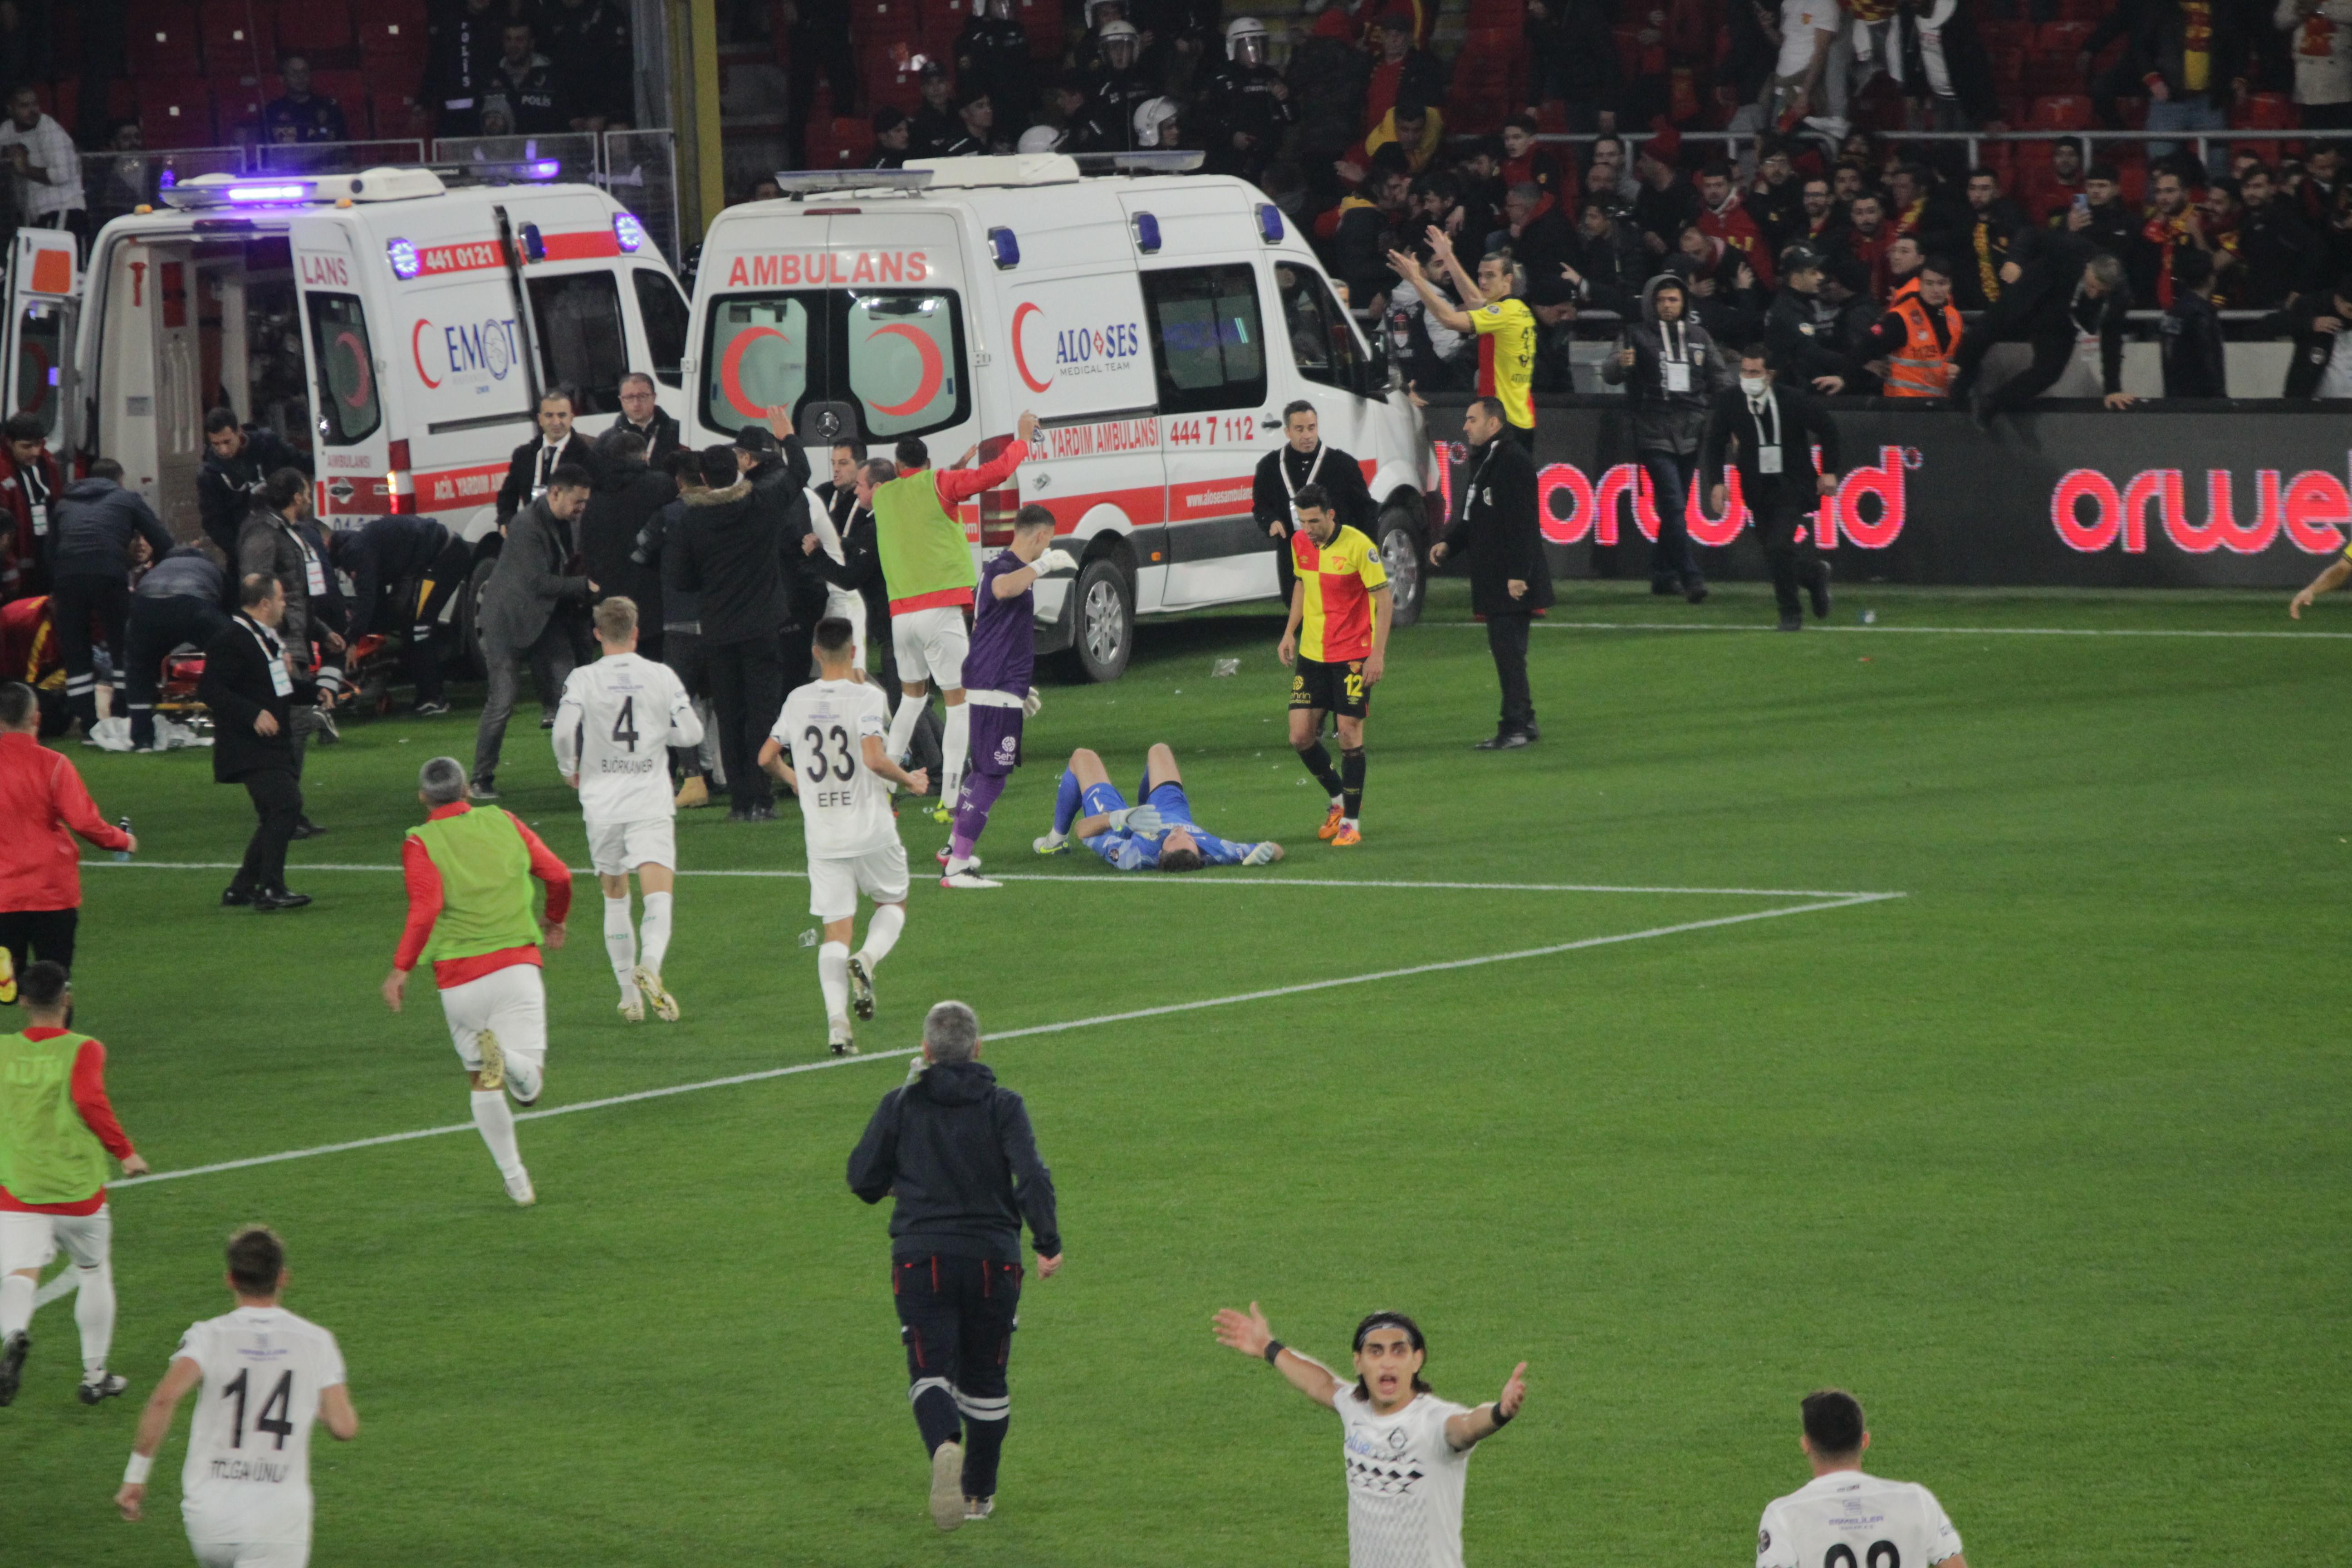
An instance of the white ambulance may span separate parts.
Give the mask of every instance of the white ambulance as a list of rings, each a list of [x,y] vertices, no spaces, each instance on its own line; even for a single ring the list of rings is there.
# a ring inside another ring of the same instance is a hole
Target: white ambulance
[[[1261,193],[1239,179],[1142,172],[1198,162],[1197,153],[1108,158],[1128,172],[1082,177],[1079,160],[1054,154],[939,160],[894,170],[782,174],[782,198],[727,208],[710,226],[701,257],[685,372],[694,392],[686,426],[692,444],[723,441],[770,405],[788,405],[820,473],[824,442],[854,437],[886,458],[898,439],[916,435],[941,465],[1034,410],[1042,426],[1013,485],[966,509],[967,535],[983,551],[1003,544],[1021,504],[1052,510],[1080,572],[1037,586],[1040,651],[1067,647],[1086,677],[1116,679],[1131,655],[1135,616],[1270,597],[1277,592],[1275,543],[1252,516],[1252,479],[1259,458],[1283,442],[1281,409],[1297,398],[1315,404],[1324,439],[1360,459],[1379,511],[1375,538],[1399,591],[1400,622],[1418,613],[1436,471],[1416,408],[1358,331],[1306,241]]]
[[[613,422],[623,374],[650,372],[663,406],[680,415],[688,301],[635,218],[598,188],[550,183],[555,164],[502,168],[495,181],[469,183],[450,171],[384,168],[336,176],[203,175],[167,192],[164,205],[110,222],[93,240],[87,277],[77,277],[70,236],[21,229],[10,269],[6,361],[13,368],[14,406],[49,418],[53,450],[113,458],[178,536],[194,537],[205,413],[223,405],[312,454],[320,517],[349,525],[388,512],[427,512],[493,552],[492,506],[515,447],[533,437],[540,390],[565,383],[580,390],[580,426],[593,434]]]

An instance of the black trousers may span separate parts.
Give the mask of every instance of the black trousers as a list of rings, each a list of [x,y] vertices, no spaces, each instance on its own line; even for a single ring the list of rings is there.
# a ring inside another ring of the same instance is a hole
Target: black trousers
[[[721,753],[735,810],[772,805],[773,783],[757,765],[757,756],[781,710],[783,698],[783,678],[778,637],[772,636],[737,642],[702,643]]]
[[[1822,567],[1812,536],[1811,507],[1801,500],[1749,500],[1770,577],[1779,613],[1783,620],[1801,616],[1801,590]],[[1807,536],[1801,543],[1795,537],[1801,528]]]
[[[893,1296],[908,1358],[910,1403],[928,1453],[961,1435],[966,1449],[962,1486],[967,1498],[993,1496],[1003,1445],[1009,1425],[1007,1366],[1024,1275],[1020,1265],[971,1257],[939,1255],[892,1258]]]
[[[450,598],[468,581],[472,563],[472,548],[456,538],[425,571],[398,587],[398,619],[388,623],[408,627],[403,665],[411,681],[418,704],[446,700],[442,651],[438,644],[438,621]]]
[[[2011,411],[2024,406],[2040,396],[2063,375],[2074,351],[2075,338],[2071,327],[2064,331],[2042,333],[2026,340],[2031,345],[2032,360],[2026,368],[2006,381],[1987,397],[1988,407],[1993,411]],[[1964,336],[1957,362],[1954,396],[1964,400],[1975,384],[1984,357],[1993,341]]]
[[[229,625],[229,618],[211,598],[186,595],[160,597],[133,595],[130,609],[124,671],[133,745],[144,749],[154,744],[154,708],[160,689],[162,665],[173,649],[185,643],[203,647]]]
[[[94,617],[102,627],[104,642],[119,677],[127,659],[127,629],[131,596],[127,577],[75,574],[58,577],[52,587],[50,610],[67,677],[68,694],[72,710],[88,735],[98,723],[91,626]]]
[[[1535,723],[1535,714],[1528,673],[1528,653],[1533,616],[1526,613],[1508,613],[1486,616],[1488,643],[1501,688],[1501,705],[1498,730],[1504,732],[1526,732]]]
[[[707,662],[699,633],[665,628],[662,660],[676,675],[688,696],[698,699],[708,696]],[[672,747],[671,751],[672,773],[679,779],[704,776],[700,747]]]
[[[1686,503],[1696,465],[1696,452],[1679,454],[1662,449],[1652,449],[1640,452],[1640,461],[1650,479],[1659,530],[1651,552],[1649,571],[1654,584],[1666,584],[1687,589],[1704,582],[1687,529]]]
[[[277,889],[284,888],[286,855],[304,807],[297,773],[289,767],[263,769],[245,774],[238,780],[246,788],[259,819],[241,864],[229,887],[247,895],[263,889]]]
[[[21,977],[29,962],[43,961],[58,963],[70,973],[74,955],[79,910],[71,908],[42,910],[12,910],[0,913],[0,948],[5,948],[13,962],[15,974]]]

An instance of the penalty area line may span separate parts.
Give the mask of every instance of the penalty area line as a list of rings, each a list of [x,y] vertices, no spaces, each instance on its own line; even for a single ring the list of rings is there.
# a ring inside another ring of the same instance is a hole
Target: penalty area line
[[[1791,916],[1832,910],[1903,898],[1902,893],[1864,893],[1458,959],[1453,959],[987,1033],[987,1041],[1001,1042],[1293,996],[1339,988],[1524,961]],[[916,1047],[900,1048],[819,1060],[604,1097],[566,1105],[517,1112],[516,1121],[536,1121],[915,1055]],[[471,1121],[135,1176],[109,1184],[113,1191],[475,1131]]]

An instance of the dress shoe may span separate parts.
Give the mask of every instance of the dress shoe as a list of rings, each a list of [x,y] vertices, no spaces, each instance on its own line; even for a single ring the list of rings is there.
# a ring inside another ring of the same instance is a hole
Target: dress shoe
[[[223,908],[245,908],[254,904],[255,897],[252,892],[236,887],[230,887],[223,891],[220,901]]]
[[[310,896],[280,889],[257,890],[253,897],[253,905],[257,911],[266,912],[306,907],[312,901]]]

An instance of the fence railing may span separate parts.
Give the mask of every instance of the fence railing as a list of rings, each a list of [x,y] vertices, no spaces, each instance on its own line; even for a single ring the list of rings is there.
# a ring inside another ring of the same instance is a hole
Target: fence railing
[[[2232,129],[2221,132],[2032,128],[2000,131],[1906,131],[1871,133],[1880,147],[1920,143],[1963,144],[1970,165],[1981,163],[1980,149],[1984,144],[2077,142],[2083,144],[2137,142],[2171,147],[2193,144],[2199,161],[2210,166],[2212,145],[2305,140],[2322,136],[2325,132],[2279,129]],[[1756,129],[1682,132],[1679,138],[1685,142],[1711,142],[1722,145],[1727,155],[1750,151],[1763,133]],[[1636,147],[1651,139],[1652,132],[1541,132],[1533,139],[1546,144],[1588,144],[1610,136]],[[1826,142],[1825,135],[1799,132],[1795,140]]]

